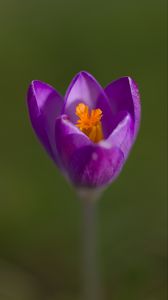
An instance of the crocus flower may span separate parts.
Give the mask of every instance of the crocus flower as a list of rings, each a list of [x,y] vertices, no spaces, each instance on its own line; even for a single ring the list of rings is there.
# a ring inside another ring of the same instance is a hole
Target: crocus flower
[[[92,188],[104,187],[113,181],[121,171],[136,138],[140,122],[140,99],[137,84],[129,77],[124,77],[112,82],[103,89],[91,74],[83,71],[76,75],[70,84],[64,98],[51,86],[43,82],[36,80],[31,83],[29,87],[27,96],[28,106],[31,122],[37,136],[55,163],[72,184],[77,187]]]

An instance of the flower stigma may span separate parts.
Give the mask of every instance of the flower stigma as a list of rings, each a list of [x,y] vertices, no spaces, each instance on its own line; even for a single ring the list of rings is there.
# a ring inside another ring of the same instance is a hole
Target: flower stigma
[[[76,114],[79,118],[77,121],[76,126],[84,133],[95,143],[97,143],[103,139],[104,139],[101,121],[102,115],[102,110],[98,108],[99,109],[92,109],[90,113],[89,108],[89,107],[83,103],[79,103],[76,107]]]

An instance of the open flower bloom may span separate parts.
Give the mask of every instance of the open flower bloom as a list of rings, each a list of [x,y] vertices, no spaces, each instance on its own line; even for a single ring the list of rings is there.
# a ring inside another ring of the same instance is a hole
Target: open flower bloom
[[[27,99],[29,112],[32,125],[39,139],[52,159],[69,180],[77,187],[83,187],[92,188],[105,186],[113,181],[120,172],[127,158],[138,132],[140,121],[140,99],[138,89],[136,83],[129,77],[124,77],[110,83],[104,90],[99,84],[91,75],[83,71],[76,75],[72,81],[68,89],[64,98],[51,86],[43,82],[35,80],[29,86]]]

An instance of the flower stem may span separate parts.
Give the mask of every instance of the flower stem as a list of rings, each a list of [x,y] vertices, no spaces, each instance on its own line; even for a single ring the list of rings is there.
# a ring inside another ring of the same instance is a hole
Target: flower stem
[[[79,195],[82,201],[83,217],[83,250],[83,300],[100,300],[100,287],[98,267],[97,250],[97,220],[96,216],[97,208],[97,203],[96,199],[95,194],[89,192],[84,195]]]

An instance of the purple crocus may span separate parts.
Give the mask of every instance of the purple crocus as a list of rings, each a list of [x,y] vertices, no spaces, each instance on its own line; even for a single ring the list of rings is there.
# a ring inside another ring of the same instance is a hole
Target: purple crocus
[[[91,188],[96,188],[105,186],[112,182],[119,174],[126,160],[137,135],[140,123],[140,98],[137,85],[130,77],[124,77],[112,82],[104,90],[91,74],[83,71],[75,76],[68,89],[64,98],[51,86],[43,82],[36,80],[30,84],[27,97],[29,113],[32,125],[38,137],[50,156],[58,167],[74,186],[78,187]]]

